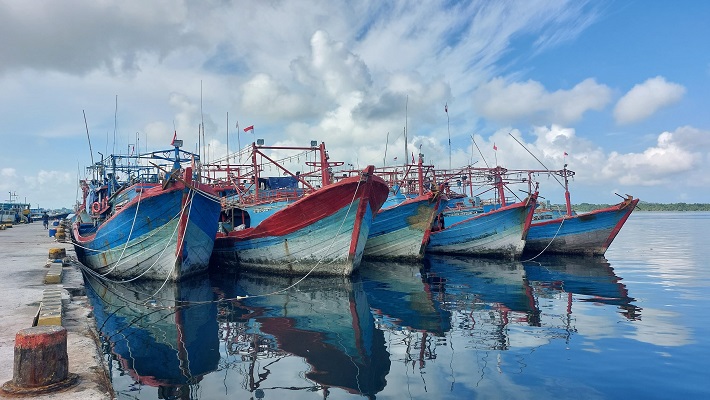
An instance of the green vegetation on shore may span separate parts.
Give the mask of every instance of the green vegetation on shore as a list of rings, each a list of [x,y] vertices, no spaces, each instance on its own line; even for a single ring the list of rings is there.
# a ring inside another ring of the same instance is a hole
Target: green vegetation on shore
[[[704,203],[653,203],[640,201],[637,207],[638,211],[710,211],[710,204]],[[576,212],[586,212],[611,206],[608,204],[602,204],[580,203],[572,206]],[[563,208],[564,208],[564,205],[558,205]]]

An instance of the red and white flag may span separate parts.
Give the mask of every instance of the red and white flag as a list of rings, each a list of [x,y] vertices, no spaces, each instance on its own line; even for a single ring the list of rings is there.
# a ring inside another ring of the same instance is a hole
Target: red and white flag
[[[564,152],[564,156],[568,156],[568,153],[566,152]]]
[[[171,145],[174,145],[175,140],[177,139],[176,135],[176,131],[175,130],[173,138],[171,142]]]
[[[252,126],[249,126],[243,129],[244,133],[245,132],[253,131],[254,129],[254,125],[250,125]]]
[[[496,151],[497,151],[497,147],[494,141],[493,150]]]

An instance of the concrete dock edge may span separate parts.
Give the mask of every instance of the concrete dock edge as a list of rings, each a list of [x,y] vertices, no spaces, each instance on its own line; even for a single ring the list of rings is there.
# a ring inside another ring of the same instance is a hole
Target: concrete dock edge
[[[32,396],[37,399],[75,400],[114,399],[113,392],[97,334],[91,308],[83,288],[83,281],[71,242],[64,243],[55,241],[43,227],[41,223],[15,225],[14,228],[0,231],[0,291],[6,295],[0,305],[0,384],[13,380],[14,346],[16,332],[31,327],[36,319],[38,324],[60,324],[67,330],[67,347],[69,372],[78,375],[78,383],[61,391]],[[47,270],[49,248],[64,248],[67,256],[60,262],[51,262]],[[45,281],[50,272],[59,277],[58,282]],[[0,398],[17,398],[4,394],[0,391]]]

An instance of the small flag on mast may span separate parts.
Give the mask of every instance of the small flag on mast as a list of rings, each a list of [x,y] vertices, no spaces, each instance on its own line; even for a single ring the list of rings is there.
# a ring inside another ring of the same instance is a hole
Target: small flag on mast
[[[171,145],[174,145],[175,140],[177,139],[176,135],[176,131],[174,131],[174,135],[172,141],[171,140]]]
[[[448,106],[446,102],[445,105],[445,113],[448,113]]]
[[[245,128],[244,127],[244,132],[253,131],[254,129],[254,125],[250,125],[252,126],[249,126]]]
[[[566,152],[564,152],[564,156],[568,156],[568,153]]]
[[[493,150],[496,151],[497,151],[497,147],[494,141]]]

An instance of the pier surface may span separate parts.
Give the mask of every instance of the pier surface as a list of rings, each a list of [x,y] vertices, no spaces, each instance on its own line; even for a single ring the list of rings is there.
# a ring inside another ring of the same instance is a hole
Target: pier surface
[[[0,292],[2,296],[0,303],[0,385],[13,379],[14,348],[16,334],[21,330],[32,326],[47,289],[53,289],[52,294],[59,292],[61,296],[61,323],[67,331],[67,348],[69,367],[69,372],[79,375],[78,384],[62,391],[32,396],[33,399],[80,400],[112,398],[110,386],[95,339],[95,330],[90,306],[83,290],[83,278],[74,263],[63,263],[60,283],[45,283],[48,271],[49,252],[50,248],[65,248],[68,258],[76,259],[73,247],[68,239],[66,243],[56,242],[44,228],[40,221],[29,224],[21,224],[5,230],[0,230]],[[9,397],[0,390],[0,398]],[[56,262],[52,267],[57,268]]]

